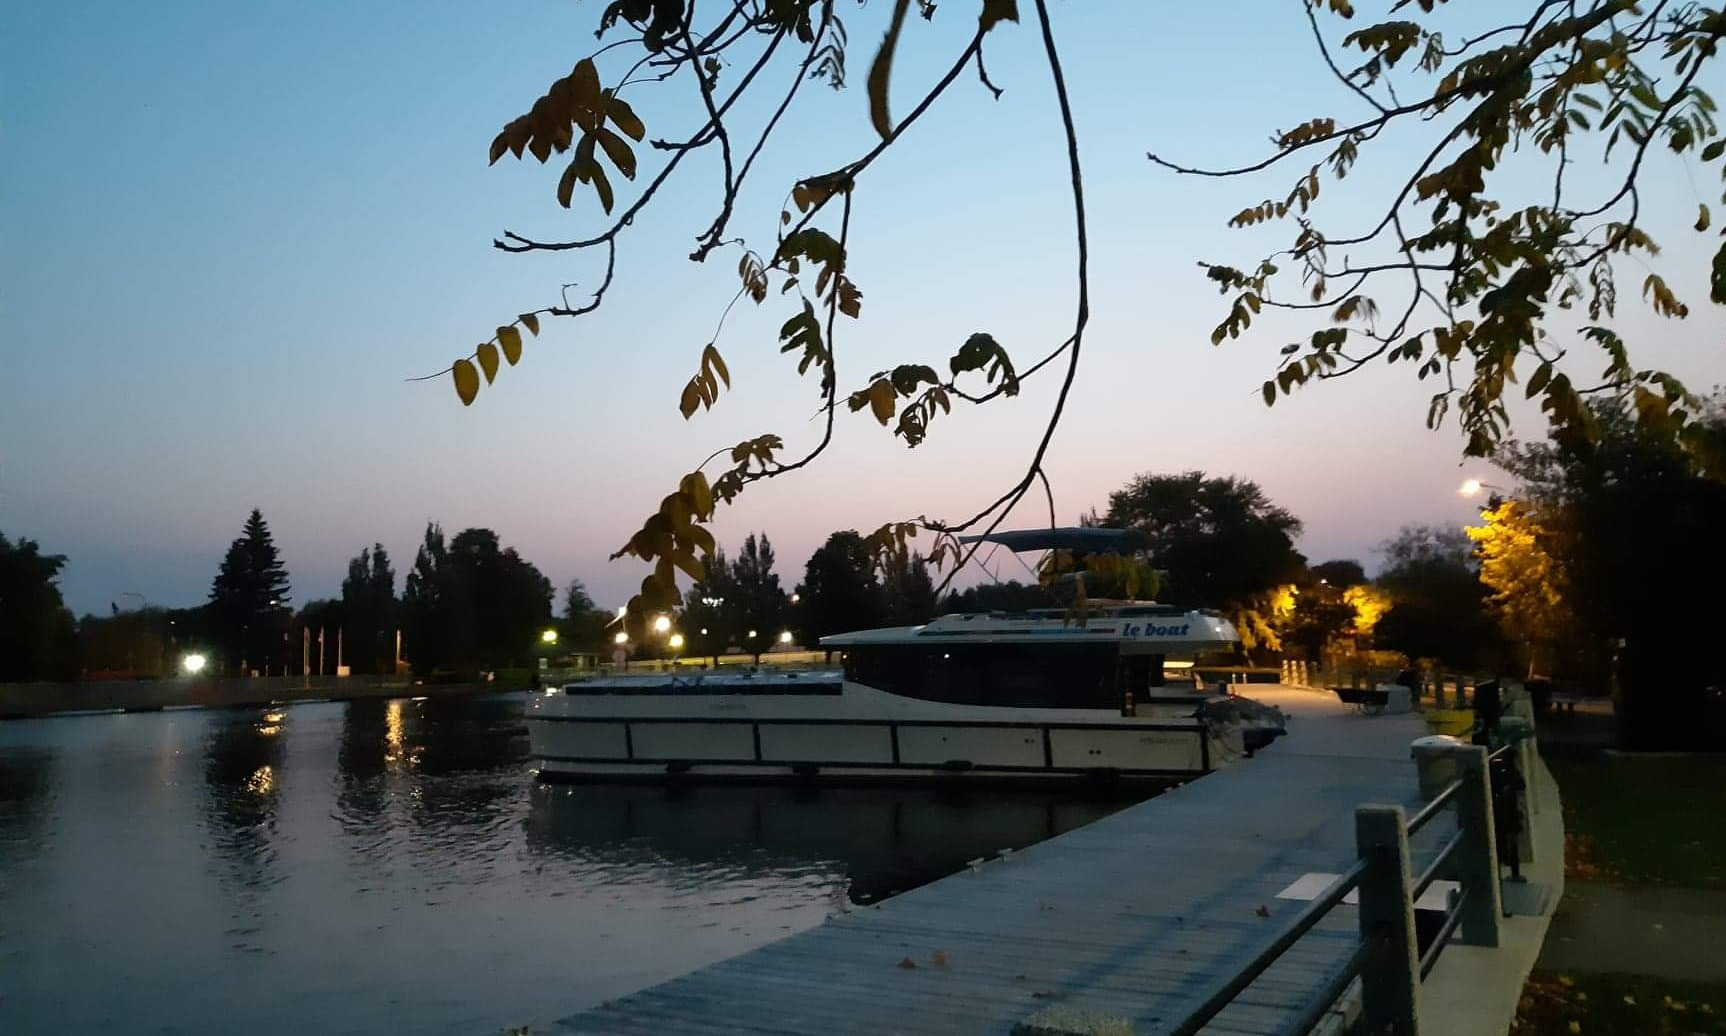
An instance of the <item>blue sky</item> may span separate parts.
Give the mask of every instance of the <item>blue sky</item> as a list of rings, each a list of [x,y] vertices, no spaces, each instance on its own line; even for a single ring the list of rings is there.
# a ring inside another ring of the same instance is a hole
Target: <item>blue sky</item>
[[[676,399],[736,282],[734,249],[696,266],[683,257],[717,205],[716,157],[692,160],[623,240],[616,286],[600,313],[547,324],[522,361],[464,411],[447,384],[402,380],[443,367],[517,312],[551,303],[560,283],[596,281],[600,256],[506,256],[489,247],[502,228],[554,239],[603,225],[590,197],[565,212],[552,199],[558,168],[484,159],[493,134],[590,49],[601,3],[564,0],[114,5],[73,1],[9,7],[0,32],[0,529],[71,557],[61,584],[75,610],[100,610],[129,590],[162,604],[196,604],[250,507],[265,510],[303,600],[333,593],[350,555],[381,540],[405,571],[426,520],[493,527],[558,582],[580,575],[603,603],[621,601],[642,575],[631,561],[605,561],[683,472],[716,447],[775,430],[795,449],[815,437],[816,384],[798,379],[773,338],[792,301],[738,309],[719,343],[736,383],[713,412],[683,422]],[[1427,390],[1401,369],[1372,368],[1265,410],[1255,395],[1286,337],[1277,325],[1214,349],[1207,335],[1223,311],[1194,260],[1249,261],[1277,238],[1226,229],[1236,209],[1285,192],[1290,175],[1207,183],[1158,172],[1143,159],[1147,149],[1212,165],[1261,156],[1266,134],[1319,114],[1353,112],[1312,51],[1298,3],[1055,3],[1053,7],[1078,116],[1093,221],[1093,319],[1069,414],[1049,456],[1060,512],[1070,520],[1137,472],[1195,468],[1253,478],[1307,523],[1302,547],[1312,558],[1363,557],[1406,521],[1466,521],[1459,435],[1423,428]],[[988,329],[1025,363],[1064,338],[1072,313],[1072,239],[1058,122],[1034,24],[994,32],[987,55],[1000,102],[968,75],[863,181],[856,196],[851,273],[866,293],[863,318],[840,329],[841,383],[902,361],[940,364],[970,332]],[[840,422],[836,447],[804,475],[754,487],[716,525],[723,544],[767,529],[788,584],[827,532],[919,515],[966,515],[1018,476],[1054,396],[1050,377],[1011,400],[943,419],[915,452],[861,414]],[[766,251],[789,183],[858,155],[873,142],[861,86],[888,5],[850,12],[852,90],[808,89],[761,161],[732,229]],[[1705,387],[1723,379],[1719,310],[1706,307],[1701,242],[1680,239],[1695,210],[1696,186],[1678,165],[1653,168],[1647,202],[1675,260],[1669,279],[1697,313],[1682,325],[1636,316],[1644,359]],[[967,2],[945,0],[932,24],[910,24],[894,77],[899,111],[951,60],[974,25]],[[655,137],[689,131],[695,113],[687,84],[637,88],[634,102]],[[1333,213],[1367,215],[1398,166],[1389,154],[1325,197]]]

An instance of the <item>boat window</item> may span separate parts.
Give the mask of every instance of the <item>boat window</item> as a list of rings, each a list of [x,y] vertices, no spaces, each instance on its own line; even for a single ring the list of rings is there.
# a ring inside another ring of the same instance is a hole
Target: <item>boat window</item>
[[[1117,644],[1031,644],[999,642],[985,645],[874,645],[853,647],[846,658],[846,675],[849,680],[892,693],[937,702],[968,705],[1052,708],[1118,708],[1115,687]]]

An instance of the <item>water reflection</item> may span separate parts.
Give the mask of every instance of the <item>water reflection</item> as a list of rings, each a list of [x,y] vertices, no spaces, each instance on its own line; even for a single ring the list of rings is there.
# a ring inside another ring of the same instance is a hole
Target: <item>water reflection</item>
[[[529,851],[614,872],[635,872],[648,868],[671,872],[714,866],[757,874],[787,873],[809,867],[831,867],[845,874],[849,900],[866,904],[942,877],[979,858],[1018,849],[1090,822],[1127,805],[1131,800],[906,788],[825,788],[721,786],[673,787],[574,785],[536,788],[525,825]]]
[[[275,853],[273,842],[276,812],[280,806],[282,770],[289,717],[286,711],[273,708],[227,710],[211,714],[205,741],[204,791],[204,818],[215,859],[226,866],[223,872],[248,889],[280,880],[270,872]]]
[[[23,859],[35,856],[44,846],[55,788],[56,755],[52,752],[33,748],[10,748],[0,745],[0,860]]]

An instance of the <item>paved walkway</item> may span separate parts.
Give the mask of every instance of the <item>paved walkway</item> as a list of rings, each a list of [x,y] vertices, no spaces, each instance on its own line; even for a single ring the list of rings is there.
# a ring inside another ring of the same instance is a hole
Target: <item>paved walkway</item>
[[[1408,742],[1425,731],[1418,715],[1360,717],[1319,693],[1267,686],[1252,688],[1254,696],[1291,713],[1290,734],[1260,755],[1075,831],[734,958],[560,1021],[559,1031],[607,1033],[919,1034],[1026,1033],[1057,1014],[1144,1035],[1172,1026],[1279,931],[1301,905],[1275,894],[1307,873],[1342,871],[1355,859],[1353,809],[1366,801],[1417,806]],[[1254,983],[1206,1031],[1218,1033],[1275,1032],[1335,970],[1356,940],[1354,908],[1341,906]],[[1420,833],[1415,867],[1449,827],[1441,820]],[[1516,974],[1506,995],[1512,1008],[1523,975]]]
[[[1542,969],[1563,972],[1617,972],[1696,982],[1726,983],[1726,890],[1638,886],[1627,887],[1572,881],[1554,918],[1538,963]]]

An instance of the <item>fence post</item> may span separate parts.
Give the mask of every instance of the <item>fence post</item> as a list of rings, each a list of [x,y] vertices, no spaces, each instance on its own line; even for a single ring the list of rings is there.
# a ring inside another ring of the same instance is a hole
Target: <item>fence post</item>
[[[1361,806],[1356,809],[1357,852],[1367,866],[1360,883],[1358,916],[1361,940],[1368,947],[1362,967],[1362,1031],[1366,1033],[1417,1036],[1420,994],[1419,955],[1410,891],[1411,870],[1404,810],[1396,806]]]
[[[1502,910],[1498,858],[1491,792],[1488,753],[1486,747],[1469,745],[1454,749],[1461,786],[1457,796],[1457,817],[1462,839],[1458,849],[1456,871],[1467,897],[1463,904],[1459,928],[1461,942],[1468,945],[1495,947],[1499,945],[1499,922]]]

